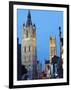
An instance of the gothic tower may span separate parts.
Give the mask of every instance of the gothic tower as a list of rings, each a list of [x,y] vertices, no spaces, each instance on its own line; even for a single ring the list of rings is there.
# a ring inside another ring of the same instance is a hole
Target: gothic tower
[[[36,28],[35,24],[32,24],[31,15],[30,11],[29,9],[27,17],[27,21],[26,24],[23,24],[22,37],[22,45],[21,49],[22,57],[22,65],[26,65],[25,66],[28,71],[29,79],[32,79],[33,75],[33,62],[35,61],[36,57]]]
[[[55,54],[56,56],[56,38],[52,37],[50,37],[50,63],[52,62],[52,58]]]

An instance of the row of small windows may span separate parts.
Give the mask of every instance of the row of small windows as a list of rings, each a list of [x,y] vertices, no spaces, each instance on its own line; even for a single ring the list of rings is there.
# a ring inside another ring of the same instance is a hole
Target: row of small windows
[[[24,49],[25,54],[26,53],[26,49],[27,47],[30,53],[30,46],[28,47],[25,46]]]

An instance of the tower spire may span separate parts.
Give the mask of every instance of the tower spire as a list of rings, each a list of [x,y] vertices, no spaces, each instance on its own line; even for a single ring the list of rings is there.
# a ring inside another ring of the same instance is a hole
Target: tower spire
[[[27,21],[26,26],[30,26],[32,23],[31,19],[31,15],[30,10],[28,10]]]

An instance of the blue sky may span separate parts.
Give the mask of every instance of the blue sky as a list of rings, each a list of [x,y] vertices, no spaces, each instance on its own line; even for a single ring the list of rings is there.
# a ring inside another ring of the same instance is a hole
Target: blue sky
[[[32,23],[36,25],[36,31],[37,45],[37,54],[38,58],[40,61],[41,63],[42,61],[43,67],[44,69],[44,61],[45,59],[49,60],[50,50],[50,46],[49,48],[50,43],[49,45],[50,37],[50,36],[55,37],[56,37],[56,41],[57,51],[57,55],[60,56],[60,52],[59,39],[59,26],[61,26],[62,35],[63,37],[63,11],[55,11],[41,10],[30,10],[31,14]],[[18,29],[17,34],[19,39],[19,43],[21,43],[22,29],[23,22],[24,23],[26,23],[27,19],[28,10],[20,9],[18,9],[17,12],[17,23],[18,27],[17,25]]]

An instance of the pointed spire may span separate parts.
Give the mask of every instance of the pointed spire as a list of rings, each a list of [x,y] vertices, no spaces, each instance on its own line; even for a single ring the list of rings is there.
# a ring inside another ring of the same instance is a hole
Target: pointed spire
[[[31,14],[29,9],[28,11],[28,18],[32,19],[31,18]]]
[[[30,26],[32,23],[31,18],[31,14],[29,9],[28,12],[28,13],[26,26]]]

